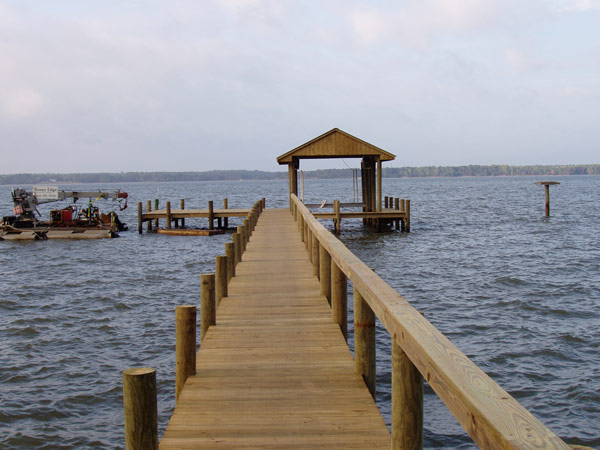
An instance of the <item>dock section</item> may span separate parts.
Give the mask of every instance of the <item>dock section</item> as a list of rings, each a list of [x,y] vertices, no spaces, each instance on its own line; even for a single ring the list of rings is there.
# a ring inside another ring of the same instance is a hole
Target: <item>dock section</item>
[[[265,210],[228,287],[228,296],[222,299],[216,313],[216,325],[209,328],[197,354],[196,374],[187,379],[160,445],[160,449],[225,447],[282,448],[296,447],[313,448],[390,448],[390,434],[361,376],[356,373],[353,359],[339,326],[332,322],[331,311],[326,297],[321,295],[319,281],[314,275],[304,245],[298,237],[297,226],[288,210]]]

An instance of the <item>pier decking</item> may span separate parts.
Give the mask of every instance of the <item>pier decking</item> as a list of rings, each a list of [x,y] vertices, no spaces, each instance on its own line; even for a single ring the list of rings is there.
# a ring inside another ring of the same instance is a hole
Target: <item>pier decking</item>
[[[332,322],[331,310],[325,296],[320,295],[320,285],[299,236],[296,223],[288,210],[265,210],[228,287],[228,296],[222,299],[216,313],[216,325],[209,328],[197,355],[196,374],[187,379],[160,445],[160,449],[228,447],[281,448],[297,447],[310,448],[390,448],[390,434],[361,376],[356,373],[353,359],[339,326]]]

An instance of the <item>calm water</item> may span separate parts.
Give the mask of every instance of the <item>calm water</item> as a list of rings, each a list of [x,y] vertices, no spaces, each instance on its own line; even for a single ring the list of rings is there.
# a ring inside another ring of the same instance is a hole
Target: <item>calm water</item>
[[[562,183],[551,188],[552,218],[544,218],[544,192],[531,178],[384,179],[384,194],[412,199],[412,231],[409,235],[395,232],[371,233],[351,221],[342,222],[342,239],[362,259],[371,266],[495,380],[566,441],[600,447],[600,177],[550,177]],[[136,231],[136,201],[158,198],[175,202],[184,197],[188,208],[205,206],[210,199],[219,204],[226,195],[231,207],[247,207],[264,195],[268,207],[287,207],[286,182],[183,183],[67,186],[74,189],[121,188],[131,194],[130,208],[120,215],[134,229],[118,239],[97,241],[0,243],[0,448],[123,448],[121,370],[137,366],[157,367],[160,434],[162,434],[174,406],[174,306],[199,302],[199,274],[213,271],[214,256],[223,254],[228,235],[209,238],[169,237],[152,234],[139,236]],[[432,448],[472,448],[473,443],[434,394],[425,387],[425,446]],[[352,201],[352,180],[306,181],[306,201],[328,200]],[[378,404],[389,423],[389,337],[381,329],[378,336]],[[0,185],[0,212],[10,212],[10,187]]]

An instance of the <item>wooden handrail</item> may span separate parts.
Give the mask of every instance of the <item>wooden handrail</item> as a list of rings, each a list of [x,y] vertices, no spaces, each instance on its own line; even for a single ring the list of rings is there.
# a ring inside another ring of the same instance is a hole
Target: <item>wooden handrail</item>
[[[352,283],[396,342],[474,441],[480,448],[559,449],[571,448],[488,376],[388,284],[369,268],[319,222],[295,195],[290,194],[295,214],[310,231],[312,235],[327,252],[331,259]]]

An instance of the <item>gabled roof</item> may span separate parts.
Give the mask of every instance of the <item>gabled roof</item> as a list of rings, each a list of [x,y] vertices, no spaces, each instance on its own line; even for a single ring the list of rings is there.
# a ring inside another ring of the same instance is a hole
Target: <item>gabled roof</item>
[[[304,159],[357,157],[374,156],[378,156],[383,161],[390,161],[396,159],[394,155],[349,134],[337,128],[333,129],[290,151],[278,157],[277,160],[279,164],[292,164],[293,158]]]

